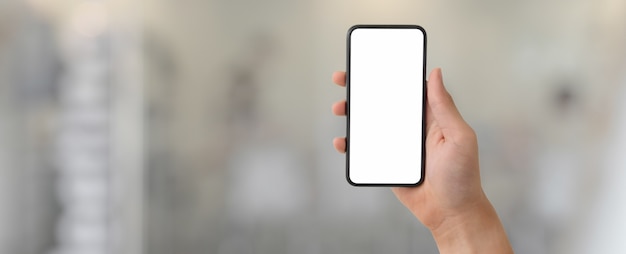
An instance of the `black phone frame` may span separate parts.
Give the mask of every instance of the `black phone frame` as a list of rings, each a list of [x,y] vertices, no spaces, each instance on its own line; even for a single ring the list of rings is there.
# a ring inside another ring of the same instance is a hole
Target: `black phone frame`
[[[418,25],[377,25],[359,24],[351,27],[347,32],[346,69],[346,84],[347,94],[346,111],[346,150],[346,178],[349,184],[353,186],[364,187],[385,187],[408,186],[417,186],[423,183],[425,179],[426,153],[425,140],[426,142],[426,111],[427,95],[426,66],[427,54],[426,56],[427,35],[425,29]],[[423,33],[424,37],[423,60],[423,75],[422,122],[422,135],[421,176],[419,182],[407,184],[401,183],[397,184],[389,183],[368,183],[364,184],[351,181],[350,176],[350,164],[349,160],[350,148],[350,69],[351,43],[351,35],[354,30],[363,28],[364,29],[418,29]]]

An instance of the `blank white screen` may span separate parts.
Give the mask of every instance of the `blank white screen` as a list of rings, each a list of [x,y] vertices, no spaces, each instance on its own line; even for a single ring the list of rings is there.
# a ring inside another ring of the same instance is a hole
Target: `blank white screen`
[[[349,125],[348,164],[349,180],[356,184],[414,184],[420,181],[422,169],[422,140],[424,35],[421,30],[414,28],[358,28],[352,31],[350,40],[349,83]]]

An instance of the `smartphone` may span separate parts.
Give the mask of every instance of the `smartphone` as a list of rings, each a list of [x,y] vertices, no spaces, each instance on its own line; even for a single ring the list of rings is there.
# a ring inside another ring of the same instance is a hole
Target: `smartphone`
[[[415,186],[423,182],[425,162],[425,116],[426,32],[422,27],[415,25],[355,25],[347,31],[347,66],[346,70],[347,100],[346,174],[348,182],[355,186]]]

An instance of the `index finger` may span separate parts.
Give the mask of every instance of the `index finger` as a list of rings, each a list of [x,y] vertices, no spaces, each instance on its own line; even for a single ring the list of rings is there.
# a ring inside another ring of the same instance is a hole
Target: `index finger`
[[[342,71],[336,71],[338,72],[334,72],[332,76],[332,79],[334,83],[340,86],[345,86],[346,84],[346,73]]]

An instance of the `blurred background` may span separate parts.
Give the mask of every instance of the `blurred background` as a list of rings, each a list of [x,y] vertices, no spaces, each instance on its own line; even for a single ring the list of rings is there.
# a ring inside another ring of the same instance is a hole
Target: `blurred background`
[[[428,69],[442,66],[446,84],[465,118],[478,133],[484,189],[499,213],[517,253],[626,253],[623,231],[626,226],[626,189],[622,188],[626,172],[626,2],[619,0],[496,1],[492,0],[286,1],[49,0],[2,0],[0,4],[0,254],[199,253],[437,253],[431,234],[398,202],[388,188],[353,188],[345,181],[344,156],[333,151],[331,138],[345,135],[345,119],[330,115],[330,104],[345,97],[345,90],[330,83],[331,72],[345,69],[345,38],[348,27],[357,23],[420,24],[428,31]]]

